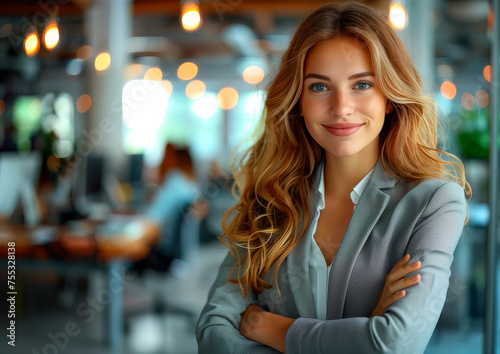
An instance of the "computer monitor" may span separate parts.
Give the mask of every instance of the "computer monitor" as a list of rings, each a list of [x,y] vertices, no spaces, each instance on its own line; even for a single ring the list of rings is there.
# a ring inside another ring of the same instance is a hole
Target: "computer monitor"
[[[85,195],[92,200],[93,199],[101,199],[103,195],[104,191],[104,172],[105,164],[104,157],[100,155],[89,155],[86,159],[86,169],[85,174],[86,178],[85,183],[86,187],[85,191]]]
[[[128,178],[127,182],[134,186],[138,186],[142,185],[143,181],[143,175],[144,155],[142,154],[133,154],[129,155],[129,159]]]
[[[39,152],[31,152],[26,154],[22,154],[15,152],[2,152],[0,155],[0,215],[9,218],[13,215],[20,203],[24,219],[24,223],[28,226],[34,226],[38,224],[40,220],[40,214],[38,205],[37,190],[36,186],[40,175],[41,160],[41,156]]]

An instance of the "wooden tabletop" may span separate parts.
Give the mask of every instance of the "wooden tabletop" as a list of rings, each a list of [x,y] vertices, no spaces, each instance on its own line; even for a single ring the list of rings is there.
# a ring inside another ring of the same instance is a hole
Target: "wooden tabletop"
[[[102,221],[97,222],[92,220],[79,220],[77,226],[41,225],[35,228],[29,228],[23,225],[15,225],[4,219],[0,219],[0,257],[6,258],[10,241],[15,243],[15,249],[16,259],[28,258],[45,259],[58,258],[68,260],[90,259],[94,258],[103,262],[119,259],[130,261],[138,260],[146,256],[153,245],[160,240],[161,231],[158,225],[142,217],[131,217],[129,221],[130,227],[122,232],[110,235],[99,233],[99,226],[102,225]]]

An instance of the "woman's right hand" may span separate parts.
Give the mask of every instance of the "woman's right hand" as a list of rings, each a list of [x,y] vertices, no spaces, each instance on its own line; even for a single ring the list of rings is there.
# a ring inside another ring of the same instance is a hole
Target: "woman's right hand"
[[[419,283],[421,279],[420,274],[405,278],[406,275],[421,268],[421,262],[417,261],[410,264],[407,264],[410,259],[410,255],[407,254],[394,266],[390,273],[386,276],[386,280],[382,294],[376,307],[370,317],[378,316],[382,316],[389,307],[390,305],[406,296],[406,291],[404,290]]]

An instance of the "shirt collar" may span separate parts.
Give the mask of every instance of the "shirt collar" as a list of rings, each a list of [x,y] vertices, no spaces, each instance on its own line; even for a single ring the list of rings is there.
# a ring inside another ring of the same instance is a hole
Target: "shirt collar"
[[[371,171],[366,174],[363,178],[353,189],[353,190],[350,195],[353,204],[357,205],[362,194],[374,170],[373,168]]]
[[[374,169],[370,170],[362,179],[353,189],[350,195],[352,201],[354,205],[357,205],[362,194],[370,178],[373,173]],[[318,210],[323,210],[325,207],[325,200],[324,196],[325,194],[324,171],[324,163],[322,163],[318,171],[319,175],[318,191],[319,195]]]

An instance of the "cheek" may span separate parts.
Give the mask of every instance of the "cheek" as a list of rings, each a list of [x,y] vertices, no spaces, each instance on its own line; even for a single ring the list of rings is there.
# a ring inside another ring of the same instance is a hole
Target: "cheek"
[[[382,98],[378,97],[366,97],[358,101],[358,110],[362,111],[365,114],[369,116],[373,119],[384,119],[385,115],[386,105],[386,100]]]
[[[304,118],[305,124],[309,131],[314,128],[316,123],[325,119],[325,117],[328,117],[328,113],[325,110],[324,106],[320,100],[304,100],[301,106],[302,110],[302,115]]]

